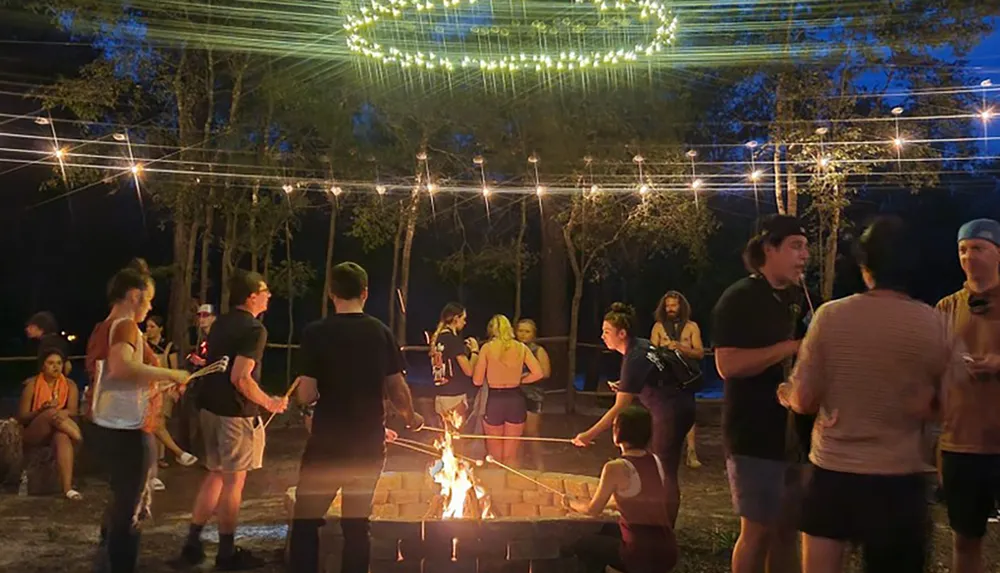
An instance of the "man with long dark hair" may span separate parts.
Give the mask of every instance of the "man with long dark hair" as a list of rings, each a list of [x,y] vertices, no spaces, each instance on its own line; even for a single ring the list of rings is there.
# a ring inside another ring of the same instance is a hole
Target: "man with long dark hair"
[[[656,321],[651,332],[650,340],[653,345],[664,347],[677,352],[694,368],[700,369],[698,364],[705,354],[700,329],[697,323],[691,320],[691,307],[685,296],[677,291],[668,291],[660,300],[654,315]],[[689,468],[696,469],[702,465],[697,456],[696,445],[696,426],[693,424],[685,439],[687,448],[686,463]]]

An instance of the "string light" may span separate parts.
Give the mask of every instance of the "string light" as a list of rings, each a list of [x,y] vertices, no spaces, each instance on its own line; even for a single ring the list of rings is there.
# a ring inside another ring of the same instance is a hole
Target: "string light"
[[[904,142],[900,135],[899,126],[899,117],[904,111],[902,107],[895,107],[891,110],[891,114],[894,116],[895,132],[895,137],[893,140],[893,144],[895,148],[897,157],[897,170],[901,172],[902,171],[901,156],[901,152]]]
[[[346,42],[349,51],[386,66],[449,73],[459,69],[478,70],[482,73],[555,72],[584,72],[618,64],[652,58],[675,40],[677,18],[658,0],[616,0],[615,7],[623,18],[651,22],[641,27],[643,35],[628,34],[629,28],[615,26],[614,33],[603,33],[603,39],[612,45],[588,48],[581,43],[604,29],[590,22],[591,16],[579,18],[576,10],[550,23],[544,23],[527,14],[508,25],[494,19],[488,30],[504,38],[509,51],[498,55],[494,49],[477,54],[475,44],[458,42],[456,47],[441,46],[435,37],[445,27],[453,27],[449,20],[456,17],[454,12],[472,8],[477,0],[450,0],[443,3],[443,11],[437,11],[433,3],[416,0],[390,0],[386,3],[373,0],[347,16],[343,27],[347,34]],[[539,41],[539,35],[549,33],[564,36],[575,49],[548,49],[549,42]],[[599,13],[611,9],[604,0],[593,0],[589,3]]]
[[[482,194],[484,199],[484,203],[488,221],[491,216],[489,198],[491,191],[486,183],[484,166],[485,162],[484,158],[480,154],[473,157],[473,163],[479,167],[481,176],[482,190]]]
[[[376,191],[380,196],[384,196],[387,190],[386,186],[384,185],[380,184],[376,185]]]
[[[294,187],[290,184],[283,184],[282,189],[286,194],[290,194],[294,191]]]
[[[820,144],[819,166],[823,169],[827,168],[831,162],[831,158],[825,155],[824,146],[824,136],[829,132],[829,128],[824,126],[816,128],[815,133],[820,137],[819,146]]]
[[[697,178],[695,159],[699,153],[694,149],[687,150],[686,156],[690,159],[692,176],[691,187],[694,192],[695,206],[699,207],[699,197],[697,191],[702,185],[702,181]]]

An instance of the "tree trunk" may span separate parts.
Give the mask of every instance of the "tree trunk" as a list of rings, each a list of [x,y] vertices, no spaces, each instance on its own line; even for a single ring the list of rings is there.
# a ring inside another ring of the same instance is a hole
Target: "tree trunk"
[[[395,333],[396,331],[396,289],[398,284],[400,261],[400,251],[404,228],[404,220],[400,212],[393,245],[393,263],[390,288],[388,294],[388,317],[390,330]]]
[[[786,214],[785,206],[783,198],[781,172],[780,153],[781,145],[776,143],[774,146],[773,163],[775,190],[775,197],[777,208],[777,212],[782,215]]]
[[[568,339],[567,362],[566,409],[568,414],[575,413],[575,379],[580,305],[582,300],[584,283],[584,271],[577,259],[577,253],[567,226],[563,230],[564,240],[574,278],[574,289],[570,307],[570,315]]]
[[[189,296],[184,289],[184,281],[187,249],[188,229],[186,214],[184,209],[177,209],[174,215],[173,244],[173,271],[171,279],[169,307],[168,305],[170,339],[180,350],[180,355],[186,355],[190,344],[188,333],[191,317],[190,318]]]
[[[836,263],[838,248],[840,219],[842,210],[839,186],[835,185],[833,206],[830,211],[829,229],[823,249],[823,260],[824,266],[822,278],[821,295],[824,302],[832,299],[834,286]]]
[[[251,272],[258,272],[259,250],[256,239],[257,209],[258,207],[260,183],[259,180],[254,182],[252,193],[250,211],[249,224],[250,232],[249,236],[251,263]]]
[[[521,215],[519,231],[515,245],[515,273],[514,321],[515,326],[520,319],[522,310],[522,287],[524,270],[523,267],[523,244],[527,223],[527,207],[528,199],[526,197],[521,199]]]
[[[787,168],[787,214],[793,216],[797,216],[797,181],[793,165],[789,164]]]
[[[325,262],[325,274],[324,287],[322,297],[321,316],[324,318],[328,316],[328,309],[330,301],[331,277],[333,254],[336,232],[336,223],[338,211],[336,200],[331,198],[331,211],[328,228],[328,237]]]
[[[539,335],[547,337],[563,337],[570,333],[575,333],[575,329],[568,330],[569,318],[567,311],[569,307],[568,291],[569,269],[567,250],[561,224],[552,217],[541,216],[541,251],[540,255],[541,295],[541,311],[539,323]],[[570,347],[564,338],[557,342],[546,342],[545,346],[550,356],[552,372],[551,380],[564,380],[576,374],[569,371],[568,352]]]
[[[237,214],[231,210],[227,210],[225,218],[225,223],[222,260],[221,269],[221,283],[220,306],[221,312],[228,312],[230,305],[230,279],[234,267],[233,262],[233,253],[235,245],[236,225]]]
[[[399,283],[399,291],[401,299],[400,311],[396,323],[396,340],[401,345],[406,345],[406,333],[407,319],[405,309],[408,303],[408,289],[410,277],[411,255],[417,220],[419,212],[420,195],[418,190],[413,190],[407,212],[405,233],[401,256],[401,277]]]
[[[288,220],[286,218],[285,225],[285,247],[287,280],[288,308],[288,327],[286,353],[286,387],[289,387],[291,383],[292,361],[292,346],[294,327],[294,299],[293,282],[291,244],[292,239]]]
[[[199,287],[199,299],[202,304],[208,303],[209,276],[209,270],[210,262],[209,258],[214,216],[214,207],[212,199],[213,192],[209,191],[209,199],[206,209],[205,225],[203,230],[201,242],[201,251]]]

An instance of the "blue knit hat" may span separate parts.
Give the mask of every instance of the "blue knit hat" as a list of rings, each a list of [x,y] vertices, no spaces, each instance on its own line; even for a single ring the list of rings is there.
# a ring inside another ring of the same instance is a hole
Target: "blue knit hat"
[[[983,218],[970,221],[964,224],[959,230],[957,239],[958,243],[964,240],[977,239],[988,241],[996,246],[1000,247],[1000,223],[991,219]]]

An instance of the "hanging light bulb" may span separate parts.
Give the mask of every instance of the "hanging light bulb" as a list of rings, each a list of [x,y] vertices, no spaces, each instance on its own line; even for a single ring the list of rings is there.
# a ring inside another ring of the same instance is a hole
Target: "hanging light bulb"
[[[703,185],[703,181],[700,179],[694,179],[691,184],[692,189],[696,190],[701,188]]]
[[[649,186],[645,184],[642,184],[639,189],[639,193],[642,194],[647,194],[650,190]]]
[[[751,181],[756,182],[760,181],[762,179],[763,173],[760,169],[756,169],[751,172],[749,177]]]
[[[901,148],[904,144],[905,140],[899,137],[897,137],[893,139],[893,144],[897,149]]]
[[[290,184],[285,183],[282,187],[283,191],[287,194],[291,194],[295,188]]]
[[[487,186],[482,187],[482,193],[484,197],[488,197],[491,193],[491,189]]]
[[[64,158],[66,153],[63,149],[56,149],[54,155],[55,153],[56,158],[60,159],[60,160]]]
[[[376,185],[376,192],[380,195],[384,195],[386,192],[386,188],[384,185],[378,184],[380,185]]]
[[[343,192],[342,188],[338,186],[332,186],[330,189],[331,194],[335,196],[340,196]]]
[[[545,187],[543,186],[540,185],[536,186],[535,191],[538,196],[542,196],[545,192]]]

